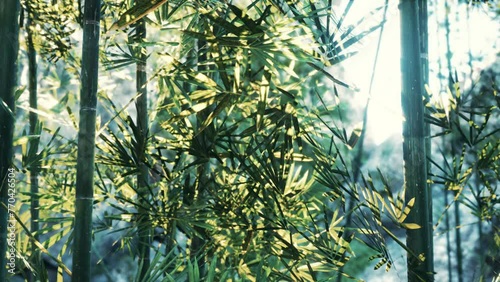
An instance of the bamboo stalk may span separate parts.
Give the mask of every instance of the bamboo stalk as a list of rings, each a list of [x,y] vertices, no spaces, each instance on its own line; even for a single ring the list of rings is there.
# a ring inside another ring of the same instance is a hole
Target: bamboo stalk
[[[145,47],[140,46],[136,48],[138,61],[136,64],[136,90],[140,95],[137,99],[135,104],[137,112],[137,124],[139,132],[137,143],[136,153],[139,161],[141,161],[137,178],[138,191],[139,191],[139,207],[138,233],[139,241],[138,245],[139,251],[139,273],[141,280],[145,277],[150,266],[150,251],[152,240],[152,230],[149,218],[148,185],[148,169],[144,162],[146,150],[148,134],[148,111],[147,106],[148,102],[147,89],[147,71],[146,73],[147,57]],[[135,25],[135,35],[133,39],[135,44],[143,44],[146,38],[146,24],[144,19],[140,19]]]
[[[16,188],[9,185],[11,179],[16,180],[11,174],[13,153],[13,133],[15,120],[14,111],[14,96],[16,84],[17,72],[17,61],[19,46],[19,21],[18,17],[20,9],[20,4],[18,0],[2,0],[0,3],[0,92],[0,186],[1,189],[0,194],[0,280],[7,281],[8,274],[7,263],[10,262],[7,258],[6,253],[9,246],[7,240],[9,233],[8,225],[9,213],[8,207],[10,208],[8,200],[9,200],[10,189]],[[14,198],[17,191],[14,190]]]
[[[443,208],[446,212],[444,213],[446,236],[446,244],[447,266],[447,272],[448,281],[452,281],[453,277],[452,265],[451,254],[452,253],[450,235],[450,219],[449,215],[447,211],[449,205],[448,196],[448,190],[446,186],[443,187],[443,200],[444,198]],[[441,86],[440,92],[447,88],[447,84],[443,81],[441,72],[443,64],[442,61],[442,56],[438,56],[438,62],[437,60],[439,73],[440,83],[440,88]],[[440,7],[437,3],[434,7],[434,14],[438,14],[439,12],[438,8]],[[442,138],[442,148],[446,147],[447,142],[446,138]],[[437,49],[440,49],[440,36],[437,39]],[[434,17],[436,18],[436,24],[438,27],[440,23],[438,17]],[[443,168],[445,165],[443,163]]]
[[[37,95],[38,90],[37,77],[37,54],[34,46],[33,35],[33,31],[34,29],[32,20],[34,11],[31,8],[31,1],[26,5],[27,19],[26,29],[27,31],[27,40],[29,76],[28,80],[29,98],[29,104],[31,109],[37,109]],[[30,212],[31,216],[30,223],[30,230],[33,235],[35,240],[39,241],[39,236],[38,232],[39,228],[39,184],[38,180],[39,168],[40,163],[34,163],[30,162],[29,166],[30,174]],[[38,114],[33,111],[29,111],[29,134],[32,136],[39,134],[38,125]],[[30,139],[29,148],[29,156],[36,156],[39,145],[39,138]],[[34,241],[32,241],[31,249],[34,264],[38,264],[41,260],[40,253]],[[30,281],[35,281],[35,278],[32,272],[29,277]]]
[[[401,97],[403,114],[405,119],[403,123],[403,148],[404,172],[406,195],[406,201],[415,198],[415,204],[406,221],[417,224],[422,228],[407,231],[407,245],[410,250],[419,257],[408,254],[408,281],[433,281],[432,254],[432,233],[433,227],[430,219],[429,192],[427,188],[426,130],[424,124],[424,116],[423,97],[424,91],[423,74],[421,60],[421,50],[419,14],[418,2],[410,0],[400,0],[401,44],[402,99]]]
[[[424,86],[429,84],[428,41],[428,7],[427,0],[419,0],[418,5],[419,16],[420,48],[420,58],[422,69],[422,83]],[[427,268],[430,272],[434,272],[434,253],[433,255],[434,246],[432,238],[433,227],[432,223],[433,221],[433,209],[431,184],[427,184],[426,188],[428,195],[428,220],[430,227],[431,236],[430,245],[430,251],[426,260]],[[431,151],[430,124],[425,122],[424,121],[425,139],[425,149],[428,155]],[[422,94],[425,98],[426,101],[430,99],[429,95],[424,88]],[[426,168],[430,169],[430,161],[428,160],[426,154]],[[425,113],[428,114],[427,108],[425,106],[424,109]]]
[[[207,172],[209,169],[209,164],[205,163],[199,165],[197,168],[197,179],[195,183],[194,191],[187,193],[188,205],[193,205],[201,197],[203,197],[205,186],[208,181]],[[191,239],[190,252],[190,260],[196,260],[199,273],[203,275],[205,271],[206,257],[203,252],[205,238],[196,235]],[[208,67],[204,65],[207,60],[207,54],[201,50],[206,47],[207,41],[203,38],[197,40],[197,47],[194,51],[196,58],[197,70],[202,73],[206,73],[208,71]],[[200,123],[206,120],[211,109],[209,107],[197,113],[197,121]],[[203,131],[198,133],[196,137],[200,140],[206,139],[212,125],[211,125]],[[199,226],[194,226],[194,230],[203,237],[206,235],[206,230]]]
[[[28,55],[29,77],[28,81],[29,95],[29,104],[31,109],[37,109],[37,94],[38,90],[37,79],[37,55],[34,46],[32,24],[33,11],[31,10],[30,5],[27,5],[27,41]],[[35,164],[30,167],[30,176],[31,184],[30,182],[31,198],[31,231],[34,235],[34,239],[39,240],[39,235],[35,233],[38,231],[38,219],[39,215],[38,206],[38,168],[39,164]],[[29,134],[33,136],[37,134],[38,115],[35,111],[30,111],[29,116],[29,126],[30,124]],[[30,140],[30,151],[36,153],[38,149],[39,139],[35,138]]]
[[[450,234],[449,230],[450,230],[450,219],[448,212],[446,212],[444,216],[445,216],[446,239],[447,253],[447,265],[448,277],[448,281],[452,281],[453,277],[452,267],[451,256],[452,250],[451,245]],[[444,206],[445,210],[447,209],[449,204],[448,199],[448,191],[447,187],[444,187],[443,192],[444,202]],[[443,141],[445,140],[444,138]]]
[[[459,201],[455,201],[454,206],[455,229],[455,236],[456,250],[457,266],[457,270],[458,282],[463,282],[463,256],[461,240],[461,231],[460,233],[461,227],[461,218],[460,214]]]
[[[462,257],[461,242],[460,221],[459,204],[457,200],[454,204],[455,232],[455,242],[457,262],[457,277],[459,282],[463,282],[463,274]],[[451,31],[450,25],[449,16],[450,7],[448,1],[444,1],[444,5],[446,13],[445,16],[446,45],[446,55],[448,75],[448,88],[451,92],[454,87],[452,81],[453,72],[452,65],[452,51],[450,39]],[[451,152],[452,156],[458,157],[461,152],[461,146],[460,142],[452,137],[451,144]]]
[[[86,0],[84,9],[83,32],[82,66],[81,75],[80,112],[78,139],[77,172],[75,219],[73,253],[73,270],[72,281],[90,281],[91,275],[91,253],[92,221],[94,174],[94,162],[96,112],[99,56],[100,14],[101,0]]]

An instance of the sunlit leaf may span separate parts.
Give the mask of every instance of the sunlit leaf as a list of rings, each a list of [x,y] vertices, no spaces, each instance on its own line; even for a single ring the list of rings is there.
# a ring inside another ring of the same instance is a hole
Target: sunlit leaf
[[[167,0],[140,0],[135,2],[135,5],[129,9],[119,17],[121,18],[110,27],[109,31],[120,29],[130,25],[138,21],[144,17],[148,14],[156,9],[163,4],[167,2]]]

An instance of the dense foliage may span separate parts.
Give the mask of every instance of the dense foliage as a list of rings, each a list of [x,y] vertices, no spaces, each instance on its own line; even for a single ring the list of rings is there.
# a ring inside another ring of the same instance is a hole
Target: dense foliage
[[[94,178],[92,229],[92,280],[115,280],[118,276],[128,281],[332,281],[339,277],[357,279],[363,267],[391,269],[394,261],[389,248],[389,241],[416,258],[397,233],[421,227],[407,220],[415,199],[405,200],[405,189],[395,185],[382,169],[356,176],[361,164],[355,161],[360,130],[354,129],[348,97],[357,89],[336,74],[335,67],[355,54],[359,41],[382,26],[385,19],[384,6],[372,11],[353,26],[343,24],[354,1],[339,7],[328,1],[286,1],[264,0],[231,2],[223,1],[125,1],[107,0],[102,2],[99,83],[97,102]],[[25,0],[21,5],[34,14],[26,34],[30,33],[40,60],[38,110],[28,104],[22,82],[17,99],[16,167],[21,179],[18,189],[23,202],[18,204],[17,278],[33,276],[40,281],[71,277],[73,264],[71,257],[75,226],[75,188],[77,184],[77,136],[82,116],[77,109],[84,104],[79,98],[81,30],[84,25],[82,1]],[[455,135],[454,151],[440,150],[442,156],[430,161],[433,167],[430,179],[436,187],[455,193],[454,201],[464,203],[485,225],[498,220],[499,131],[493,126],[498,119],[498,88],[494,86],[464,96],[457,88],[450,91],[449,107],[430,98],[425,103],[435,139]],[[41,121],[30,134],[25,123],[28,113],[36,113]],[[34,198],[39,208],[38,229],[29,228]],[[31,180],[20,176],[34,171],[39,183],[38,190],[30,190]],[[138,26],[145,25],[143,37],[138,37]],[[28,68],[20,57],[21,68]],[[492,269],[483,272],[491,277]]]

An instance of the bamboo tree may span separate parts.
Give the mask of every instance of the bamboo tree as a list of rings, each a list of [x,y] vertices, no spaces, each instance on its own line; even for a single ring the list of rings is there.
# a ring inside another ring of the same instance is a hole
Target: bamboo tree
[[[443,216],[444,217],[444,221],[446,233],[446,245],[447,263],[448,281],[452,281],[453,277],[452,264],[452,258],[451,256],[452,252],[450,236],[450,232],[447,231],[450,230],[450,217],[448,212],[445,212]],[[438,71],[439,69],[438,75],[440,83],[440,89],[439,94],[446,90],[447,85],[445,82],[444,77],[441,73],[442,67],[443,66],[442,55],[437,58]],[[447,210],[449,205],[448,194],[448,190],[446,186],[443,186],[442,194],[443,200],[443,204],[444,210]],[[435,10],[433,11],[435,15],[439,13],[438,8],[441,6],[436,4],[434,7]],[[440,36],[437,39],[437,49],[440,50],[441,43]],[[436,16],[436,25],[439,26],[440,24],[439,18]],[[445,138],[442,138],[443,146],[445,142]]]
[[[461,233],[461,224],[460,205],[460,201],[455,201],[454,206],[455,227],[456,247],[457,264],[458,278],[458,282],[464,282],[463,263],[462,238]],[[451,57],[452,53],[451,48],[450,38],[447,38],[447,48],[449,48],[447,51],[447,56],[449,57],[448,66],[450,87],[449,90],[453,89],[452,80],[452,74]],[[462,154],[461,149],[463,143],[460,139],[456,138],[452,141],[452,148],[454,156],[458,156]],[[455,14],[455,22],[458,23],[461,19],[458,10]],[[457,32],[460,33],[461,29],[457,26],[458,29]],[[458,78],[456,77],[455,83],[458,83]],[[447,30],[447,36],[449,37],[449,33]],[[448,23],[448,28],[450,28],[449,21]],[[448,14],[446,14],[447,20],[448,18]],[[459,194],[455,193],[455,197]],[[448,2],[445,3],[448,5]],[[446,10],[449,11],[449,9]]]
[[[7,259],[6,254],[8,246],[8,221],[9,215],[8,206],[9,188],[11,188],[9,180],[14,178],[8,175],[12,172],[13,142],[13,134],[15,118],[14,113],[14,104],[15,100],[14,96],[17,79],[17,61],[19,45],[19,21],[18,17],[20,8],[20,4],[18,0],[6,0],[0,2],[0,106],[0,190],[0,280],[7,281]]]
[[[456,256],[457,260],[456,265],[457,263],[457,272],[458,280],[459,282],[463,282],[463,267],[462,244],[461,231],[460,233],[461,227],[460,210],[459,205],[459,201],[455,201],[454,204],[454,212],[455,224],[454,228],[455,232]],[[455,196],[456,196],[458,192],[455,192]],[[454,155],[457,156],[458,158],[458,155]]]
[[[0,147],[2,148],[0,158],[0,241],[0,279],[6,279],[7,275],[7,267],[6,253],[8,246],[8,224],[9,213],[8,209],[10,209],[8,200],[11,190],[16,188],[9,185],[14,178],[8,175],[12,173],[13,142],[14,119],[14,96],[17,79],[17,58],[19,43],[18,37],[19,31],[18,19],[19,7],[19,2],[15,0],[11,1],[1,1],[0,6],[0,50],[0,91]]]
[[[471,19],[470,14],[471,9],[470,7],[466,7],[466,11],[467,31],[468,38],[467,39],[468,51],[467,53],[468,61],[467,61],[469,69],[469,78],[471,82],[473,81],[474,77],[473,78],[474,73],[473,64],[474,60],[471,48],[471,39],[470,37],[472,30],[470,26]]]
[[[420,57],[422,69],[422,85],[429,85],[429,67],[428,58],[429,54],[428,49],[428,7],[427,0],[419,0],[418,3],[419,8],[418,10],[420,39],[419,37],[420,45]],[[431,184],[428,184],[426,188],[428,195],[427,201],[428,203],[428,220],[431,234],[433,230],[432,224],[433,220],[433,209]],[[433,240],[430,240],[429,245],[430,251],[426,260],[426,269],[433,273],[434,271]],[[424,122],[426,152],[430,155],[431,149],[430,128],[430,124]],[[425,97],[425,101],[429,101],[429,96],[424,87],[422,95]],[[430,168],[430,163],[426,156],[426,168]],[[424,108],[426,115],[429,112]]]
[[[31,0],[26,6],[27,20],[26,29],[27,33],[28,65],[29,68],[28,73],[29,104],[31,109],[37,109],[37,94],[38,90],[37,77],[37,54],[34,45],[33,33],[34,29],[33,18],[35,14],[31,6]],[[39,236],[38,232],[39,228],[39,210],[38,181],[39,163],[30,160],[30,205],[31,222],[30,224],[31,232],[34,236],[34,240],[39,241]],[[27,155],[36,157],[39,145],[39,138],[34,136],[39,135],[38,114],[34,111],[29,111],[29,133],[32,137],[30,140],[30,153]],[[38,249],[36,246],[35,242],[32,242],[31,250],[35,264],[37,264],[40,259]],[[30,280],[34,281],[33,274],[30,274]]]
[[[429,192],[427,188],[426,132],[424,122],[423,96],[424,92],[423,75],[421,61],[421,50],[419,14],[419,2],[408,0],[400,0],[401,36],[402,107],[404,117],[403,130],[403,150],[406,197],[407,202],[415,197],[415,204],[408,217],[408,222],[417,223],[421,228],[407,231],[407,247],[412,251],[408,255],[408,281],[433,281],[432,254],[432,223],[430,219]]]
[[[451,47],[450,36],[451,31],[450,24],[450,7],[448,1],[444,1],[445,11],[445,21],[446,43],[446,58],[448,74],[448,88],[451,92],[454,88],[452,62],[452,55],[453,55]],[[455,200],[454,205],[454,212],[455,224],[456,228],[454,228],[455,232],[455,249],[457,261],[457,273],[458,281],[461,282],[463,281],[462,251],[461,240],[462,242],[461,235],[460,226],[461,224],[459,208],[459,202]],[[448,142],[451,141],[451,155],[458,157],[461,153],[461,142],[452,136],[452,140],[448,140]],[[443,140],[443,142],[447,142],[447,140]]]
[[[139,161],[139,172],[137,176],[137,182],[139,194],[139,207],[138,234],[139,240],[138,244],[139,254],[139,278],[144,278],[150,266],[150,250],[152,239],[151,229],[149,217],[148,184],[148,170],[145,161],[145,157],[148,135],[148,111],[147,106],[148,102],[147,89],[147,74],[146,70],[147,62],[146,48],[142,46],[146,38],[146,23],[144,19],[140,19],[135,25],[135,33],[133,40],[135,45],[135,55],[137,60],[136,67],[136,89],[139,95],[135,104],[137,112],[137,118],[136,122],[138,130],[136,153]]]
[[[96,114],[99,55],[100,12],[101,0],[89,0],[85,2],[83,24],[83,40],[82,59],[81,82],[80,105],[80,116],[78,138],[77,173],[76,188],[76,198],[74,232],[73,259],[73,270],[72,281],[90,281],[91,273],[90,261],[91,257],[92,219],[94,176],[94,158]]]
[[[472,31],[470,26],[471,20],[470,13],[471,9],[468,5],[466,8],[467,34],[468,38],[467,42],[468,44],[467,60],[467,64],[469,68],[469,75],[468,79],[473,83],[474,79],[474,73],[473,64],[474,60],[473,55],[471,48],[471,40],[470,36]],[[488,253],[481,251],[487,249],[487,245],[485,243],[485,237],[483,233],[483,220],[478,220],[477,223],[478,238],[479,246],[479,250],[480,250],[479,254],[480,272],[484,274],[486,269],[485,258]],[[479,176],[475,180],[474,186],[477,190],[478,194],[480,193],[481,185]],[[474,104],[473,102],[475,99],[470,103]],[[474,118],[473,120],[474,124],[475,122]]]
[[[29,100],[30,108],[37,110],[37,61],[36,56],[37,56],[33,40],[33,23],[32,19],[34,15],[29,3],[26,10],[27,12],[27,24],[26,28],[27,32],[28,61],[29,71],[28,87],[29,91]],[[38,231],[38,219],[39,215],[38,208],[38,164],[34,164],[31,168],[30,175],[31,198],[30,202],[31,208],[31,232],[34,233],[34,238],[39,241],[39,235],[35,233]],[[37,133],[38,115],[35,111],[30,111],[29,116],[29,123],[30,127],[29,134],[34,137]],[[38,138],[33,138],[30,143],[30,150],[35,153],[38,149]],[[36,248],[33,245],[33,250]]]
[[[185,206],[194,207],[200,202],[207,201],[204,199],[206,192],[206,186],[209,181],[207,175],[210,170],[210,165],[207,161],[205,156],[203,156],[208,148],[206,147],[214,132],[212,124],[209,124],[204,130],[197,132],[190,145],[191,152],[197,152],[193,154],[198,162],[200,162],[196,169],[196,181],[192,185],[186,181],[183,192],[183,199]],[[204,38],[193,39],[193,43],[194,48],[187,54],[188,58],[192,66],[196,71],[213,79],[208,70],[207,63],[208,61],[207,40]],[[190,259],[197,262],[198,271],[202,274],[205,272],[206,257],[204,255],[204,241],[206,241],[206,230],[199,226],[194,226],[196,235],[191,237],[189,249],[190,251]],[[196,114],[196,120],[198,124],[198,130],[213,110],[213,107],[209,107]],[[206,19],[200,19],[197,23],[201,33],[205,33],[208,24]],[[192,92],[191,85],[184,84],[186,92]],[[192,87],[196,90],[200,90],[204,87]]]

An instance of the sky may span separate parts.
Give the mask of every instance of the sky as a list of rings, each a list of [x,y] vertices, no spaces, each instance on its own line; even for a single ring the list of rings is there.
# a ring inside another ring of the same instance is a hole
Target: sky
[[[401,135],[402,123],[403,122],[400,99],[401,91],[400,56],[400,19],[397,5],[398,1],[390,0],[387,15],[387,21],[384,27],[372,88],[370,92],[370,84],[380,30],[373,32],[369,37],[364,39],[357,55],[343,62],[346,77],[348,81],[356,85],[361,90],[357,95],[360,106],[364,107],[367,97],[371,98],[369,110],[367,134],[367,139],[379,144],[396,134]],[[453,52],[452,65],[461,73],[469,73],[469,67],[467,66],[469,45],[474,55],[484,58],[474,62],[473,68],[477,75],[480,70],[492,63],[498,51],[500,23],[491,20],[490,16],[485,16],[485,8],[478,8],[470,9],[470,20],[468,25],[466,19],[466,5],[451,5],[450,15],[453,15],[451,31],[451,48]],[[444,22],[445,10],[442,0],[439,6],[429,6],[429,10],[437,15],[429,17],[429,57],[431,70],[430,75],[430,89],[436,93],[442,92],[440,81],[437,77],[438,61],[439,56],[445,62],[446,45],[445,40],[445,30],[442,26],[438,29],[438,22]],[[346,24],[353,24],[370,11],[385,4],[385,0],[374,0],[372,1],[355,1],[349,16],[346,20]],[[463,87],[471,83],[462,81]],[[370,23],[376,23],[375,19]]]

